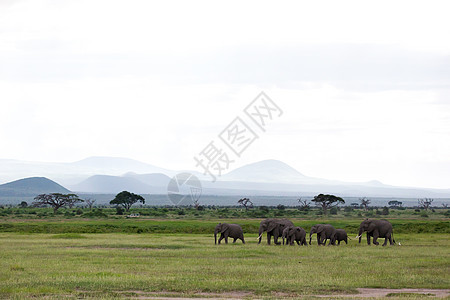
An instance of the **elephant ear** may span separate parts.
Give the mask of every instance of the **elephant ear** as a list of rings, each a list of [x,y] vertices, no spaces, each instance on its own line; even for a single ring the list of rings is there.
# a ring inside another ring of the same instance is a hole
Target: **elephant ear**
[[[226,231],[230,228],[227,226],[222,225],[221,228],[221,233],[227,232]]]
[[[269,223],[269,225],[267,229],[267,232],[270,232],[274,230],[278,224],[274,222],[270,222],[272,223]]]
[[[369,232],[371,232],[375,230],[376,226],[376,224],[372,222],[370,222],[368,227],[367,230]]]
[[[322,226],[318,226],[320,227],[317,227],[316,233],[318,234],[322,232],[324,229],[324,227]]]

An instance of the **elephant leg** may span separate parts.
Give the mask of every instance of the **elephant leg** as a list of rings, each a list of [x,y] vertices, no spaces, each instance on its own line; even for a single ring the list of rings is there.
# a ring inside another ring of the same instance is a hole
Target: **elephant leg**
[[[278,241],[278,236],[276,233],[274,236],[274,242],[276,245],[280,245],[282,243]]]
[[[394,244],[392,234],[389,234],[389,239],[390,245],[394,245],[395,243]]]
[[[267,244],[270,245],[271,241],[271,237],[272,235],[268,233],[267,234]]]
[[[348,243],[347,238],[346,237],[345,242],[347,245]]]
[[[242,237],[240,238],[243,244],[245,244],[245,242],[244,237]]]
[[[371,242],[370,241],[370,236],[368,232],[367,235],[367,243],[369,246]]]
[[[233,238],[233,243],[235,243],[237,239],[238,238]]]
[[[382,246],[386,246],[389,239],[391,242],[391,238],[390,234],[386,234],[385,239],[385,240]],[[392,245],[392,241],[390,244]]]
[[[296,240],[297,245],[301,245],[300,244],[299,240]]]
[[[378,232],[374,232],[373,237],[373,244],[375,245],[379,245],[379,242],[377,240],[379,236]]]
[[[222,239],[224,238],[223,234],[222,233],[218,241],[218,244],[220,244]]]
[[[341,240],[338,240],[338,247],[340,244]]]

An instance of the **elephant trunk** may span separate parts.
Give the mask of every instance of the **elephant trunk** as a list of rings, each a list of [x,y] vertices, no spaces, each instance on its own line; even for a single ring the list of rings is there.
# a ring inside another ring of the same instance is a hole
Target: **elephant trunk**
[[[312,234],[314,233],[310,232],[310,236],[309,245],[311,245]]]
[[[216,245],[217,243],[217,229],[214,233],[215,243]]]

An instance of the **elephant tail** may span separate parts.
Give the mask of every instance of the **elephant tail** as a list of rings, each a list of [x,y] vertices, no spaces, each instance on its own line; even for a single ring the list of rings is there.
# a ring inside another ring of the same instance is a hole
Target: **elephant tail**
[[[392,233],[391,232],[393,243],[396,244],[394,237],[394,234]],[[399,242],[399,244],[400,244],[400,243]]]

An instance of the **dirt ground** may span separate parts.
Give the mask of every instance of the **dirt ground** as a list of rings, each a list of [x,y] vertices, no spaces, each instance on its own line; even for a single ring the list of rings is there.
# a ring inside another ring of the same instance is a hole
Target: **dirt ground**
[[[406,299],[409,296],[413,296],[413,294],[438,298],[450,298],[450,289],[391,289],[369,288],[357,288],[358,294],[344,294],[322,295],[293,295],[281,293],[277,293],[269,297],[278,299],[282,298],[286,299],[293,298],[295,299],[300,298],[322,298],[327,299],[345,298],[349,299],[372,298],[394,297],[398,296]],[[249,292],[208,293],[200,293],[196,294],[191,297],[185,297],[184,295],[168,294],[149,293],[137,291],[133,291],[132,294],[137,295],[132,299],[150,299],[173,300],[212,299],[216,300],[245,299],[258,299],[267,298],[267,296],[263,297],[255,295]]]

